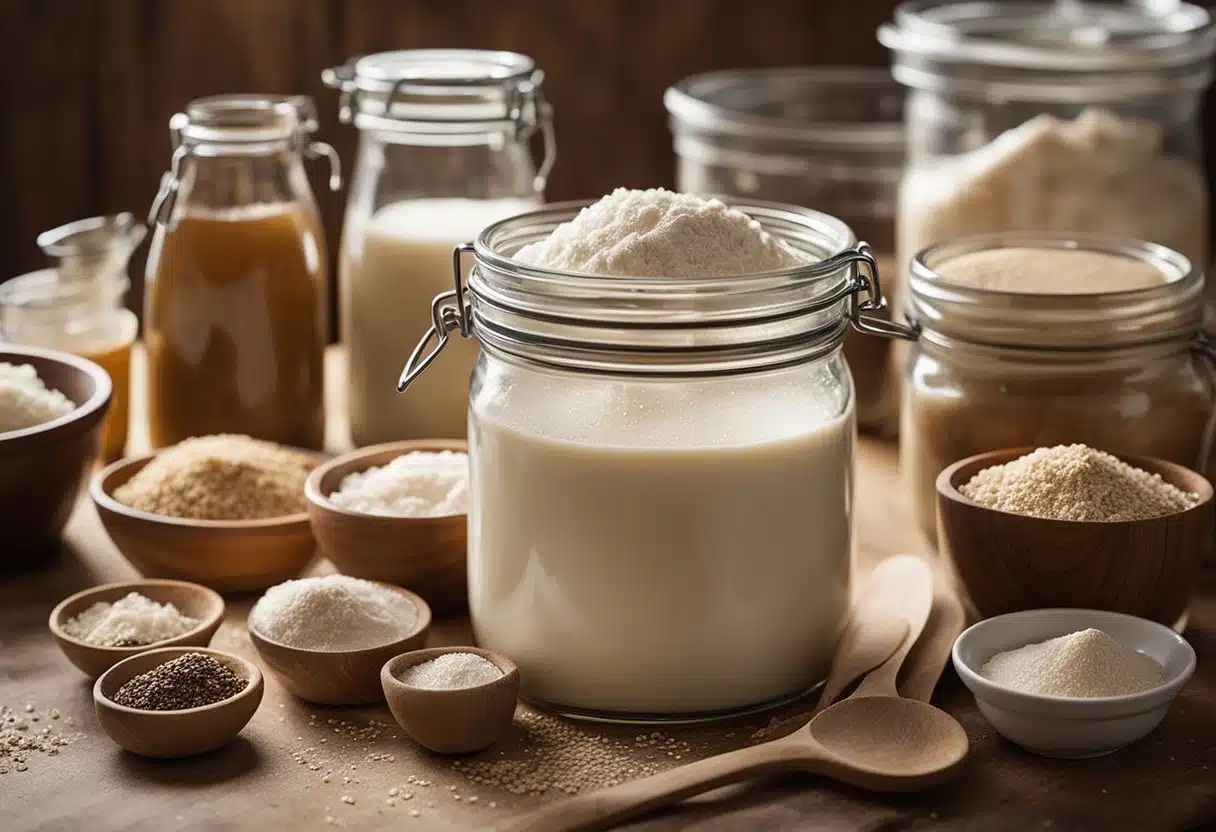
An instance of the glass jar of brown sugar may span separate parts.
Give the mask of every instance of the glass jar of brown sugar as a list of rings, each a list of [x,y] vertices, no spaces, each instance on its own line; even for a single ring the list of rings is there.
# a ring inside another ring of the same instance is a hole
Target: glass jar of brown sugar
[[[329,146],[309,139],[317,126],[313,101],[304,97],[226,95],[196,100],[169,121],[175,149],[170,170],[164,177],[149,220],[156,226],[146,271],[145,332],[148,356],[148,406],[150,438],[156,448],[193,436],[231,432],[302,447],[320,447],[324,439],[323,354],[327,334],[326,293],[327,252],[322,224],[303,164],[304,156],[327,156],[331,165],[330,188],[340,187],[336,153]]]
[[[936,538],[935,478],[946,465],[975,454],[1005,448],[1080,443],[1114,453],[1155,456],[1209,472],[1215,398],[1208,344],[1201,335],[1204,278],[1184,256],[1159,245],[1104,236],[1029,232],[984,235],[929,247],[911,261],[909,311],[921,334],[905,370],[899,459],[920,526],[931,540]]]

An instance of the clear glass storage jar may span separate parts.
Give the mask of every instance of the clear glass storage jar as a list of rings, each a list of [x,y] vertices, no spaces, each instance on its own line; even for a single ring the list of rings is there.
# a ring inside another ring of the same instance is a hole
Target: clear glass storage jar
[[[54,263],[53,267],[25,274],[0,284],[0,337],[10,342],[67,351],[95,361],[111,376],[113,392],[103,431],[102,454],[107,461],[122,457],[128,436],[131,347],[139,329],[137,316],[123,305],[130,282],[127,271],[129,259],[144,237],[147,230],[129,213],[82,219],[44,232],[38,236],[38,245]]]
[[[892,75],[910,89],[906,109],[908,165],[899,196],[897,253],[904,269],[915,254],[930,245],[978,233],[1040,230],[1101,233],[1156,242],[1181,252],[1202,269],[1207,261],[1209,241],[1208,212],[1199,119],[1201,96],[1210,83],[1216,34],[1208,11],[1182,2],[1142,3],[1030,0],[1000,4],[975,0],[919,0],[898,6],[893,23],[879,28],[879,40],[892,50]]]
[[[146,269],[145,328],[148,362],[148,410],[150,439],[157,448],[191,437],[219,433],[239,433],[299,447],[320,448],[324,439],[323,353],[327,338],[327,258],[324,231],[302,159],[324,155],[330,161],[330,188],[340,187],[336,153],[327,145],[310,139],[318,126],[312,100],[301,96],[224,95],[195,100],[169,122],[175,151],[150,214],[155,230]]]
[[[904,163],[903,112],[904,90],[885,70],[858,68],[779,68],[712,72],[688,77],[666,91],[665,104],[670,115],[677,163],[677,188],[682,191],[775,201],[818,208],[842,219],[873,249],[883,275],[894,275],[896,195]],[[849,331],[843,349],[854,379],[858,425],[864,430],[892,434],[897,428],[898,389],[891,376],[888,342]]]
[[[805,267],[729,278],[685,279],[601,277],[548,270],[512,259],[515,252],[573,218],[586,203],[560,204],[494,224],[457,252],[474,254],[468,281],[434,300],[432,329],[410,357],[400,383],[404,389],[457,336],[477,338],[482,348],[470,389],[471,503],[468,552],[470,609],[478,642],[519,664],[526,698],[566,713],[644,721],[753,708],[795,695],[823,680],[848,606],[853,502],[854,394],[840,347],[849,324],[884,333],[890,325],[862,314],[883,305],[873,258],[843,222],[813,210],[731,199],[770,232],[813,258]]]
[[[467,387],[478,352],[476,342],[452,343],[444,356],[441,370],[419,380],[417,396],[397,397],[395,388],[401,357],[411,349],[417,332],[430,324],[429,300],[450,286],[452,247],[476,237],[489,223],[538,207],[556,154],[551,111],[542,94],[543,74],[530,57],[508,52],[445,49],[399,51],[364,56],[322,74],[327,84],[341,90],[340,119],[359,129],[359,143],[348,198],[339,259],[341,330],[349,355],[348,402],[352,438],[356,446],[418,438],[464,438],[467,428]],[[539,170],[535,167],[529,143],[539,129],[546,145]]]
[[[1083,443],[1108,452],[1160,457],[1210,474],[1214,409],[1216,405],[1209,346],[1201,331],[1204,277],[1183,255],[1154,244],[1097,235],[1062,235],[1042,231],[975,236],[931,247],[913,259],[910,270],[910,314],[921,335],[911,354],[904,385],[900,442],[901,467],[921,529],[931,540],[936,538],[936,477],[948,464],[979,453],[1015,447]],[[1090,294],[1027,294],[979,288],[943,277],[938,270],[959,256],[1004,248],[1077,249],[1133,258],[1161,270],[1166,281],[1149,288]]]

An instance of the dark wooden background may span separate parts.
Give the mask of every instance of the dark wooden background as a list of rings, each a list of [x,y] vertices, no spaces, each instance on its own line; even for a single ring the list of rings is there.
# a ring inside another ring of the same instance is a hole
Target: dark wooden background
[[[126,209],[145,215],[170,154],[167,119],[193,97],[226,92],[311,93],[323,115],[320,137],[337,147],[347,168],[353,159],[354,129],[336,122],[336,94],[320,84],[320,70],[356,54],[401,48],[462,47],[511,49],[533,55],[547,74],[546,89],[556,111],[559,158],[548,192],[551,199],[599,196],[617,186],[673,185],[673,157],[661,94],[668,85],[689,74],[712,69],[773,65],[887,65],[887,54],[874,38],[876,26],[889,19],[896,0],[29,0],[0,0],[0,205],[9,220],[0,223],[0,280],[44,264],[33,240],[40,231],[74,219]],[[319,170],[314,180],[333,250],[340,228],[343,195],[325,192]]]

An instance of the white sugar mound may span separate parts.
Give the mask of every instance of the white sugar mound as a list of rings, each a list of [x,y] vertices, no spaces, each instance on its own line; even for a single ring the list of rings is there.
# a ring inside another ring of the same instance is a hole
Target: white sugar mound
[[[347,475],[329,499],[335,505],[349,511],[375,515],[409,517],[434,517],[467,514],[469,502],[469,478],[468,457],[465,453],[449,451],[434,452],[416,451],[397,457],[386,465]]]

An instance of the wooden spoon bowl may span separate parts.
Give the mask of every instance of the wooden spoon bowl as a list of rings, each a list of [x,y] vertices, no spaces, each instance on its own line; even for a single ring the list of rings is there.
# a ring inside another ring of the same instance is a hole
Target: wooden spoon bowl
[[[1019,448],[981,454],[958,462],[943,470],[937,479],[938,539],[968,613],[977,618],[1046,607],[1075,607],[1122,612],[1172,626],[1183,616],[1198,585],[1202,563],[1213,542],[1212,485],[1202,476],[1180,465],[1155,458],[1120,456],[1123,461],[1161,477],[1182,490],[1200,495],[1200,504],[1183,512],[1144,520],[1117,522],[1086,522],[1043,519],[999,511],[971,501],[958,490],[979,471],[1024,456],[1034,448]]]
[[[340,572],[354,577],[397,584],[411,589],[423,597],[437,614],[459,613],[467,609],[466,543],[467,539],[467,515],[416,518],[369,515],[340,508],[329,500],[346,476],[384,465],[402,455],[415,451],[468,451],[464,440],[419,440],[381,444],[339,456],[313,470],[304,487],[309,503],[309,516],[320,551]]]
[[[388,584],[382,585],[409,599],[417,607],[418,615],[414,628],[406,635],[387,644],[358,650],[332,651],[305,649],[274,641],[250,626],[248,630],[252,642],[263,660],[287,690],[300,699],[324,705],[358,705],[382,701],[384,697],[380,673],[386,662],[394,656],[424,647],[432,617],[430,608],[422,598],[402,588]]]
[[[181,581],[146,579],[102,585],[76,593],[59,603],[50,614],[48,625],[60,649],[71,662],[91,678],[96,678],[116,664],[131,656],[157,648],[179,646],[207,647],[223,620],[225,604],[221,596],[214,591],[200,585]],[[180,613],[197,619],[199,623],[192,630],[179,636],[149,645],[125,647],[109,647],[94,645],[68,635],[64,629],[65,623],[96,603],[117,601],[132,592],[136,592],[158,603],[172,603]]]
[[[410,737],[429,750],[444,754],[464,754],[481,750],[495,743],[511,725],[518,700],[521,677],[515,664],[501,655],[474,647],[453,647],[420,650],[394,657],[385,664],[380,675],[384,693],[394,718]],[[409,668],[450,653],[473,653],[496,665],[503,675],[493,681],[474,687],[454,689],[424,689],[406,683],[400,678]]]
[[[106,532],[122,554],[144,575],[191,581],[225,593],[262,589],[297,576],[314,556],[316,548],[307,513],[303,512],[281,517],[250,520],[200,520],[159,515],[135,509],[117,501],[112,494],[156,457],[155,453],[121,460],[99,471],[89,490]]]
[[[260,704],[264,689],[263,676],[256,665],[236,655],[206,648],[192,647],[170,647],[147,651],[119,662],[97,679],[93,691],[96,713],[101,726],[114,742],[132,753],[155,758],[180,758],[204,753],[221,747],[234,739],[250,720]],[[213,704],[195,708],[169,711],[150,711],[134,709],[117,704],[112,698],[127,681],[190,651],[212,656],[248,682],[245,688],[234,696]]]

